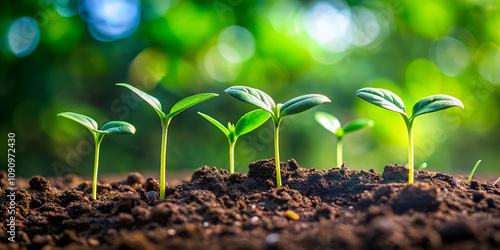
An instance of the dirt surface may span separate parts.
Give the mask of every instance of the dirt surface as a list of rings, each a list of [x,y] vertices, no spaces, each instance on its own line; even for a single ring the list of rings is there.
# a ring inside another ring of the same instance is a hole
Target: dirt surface
[[[0,173],[0,217],[2,222],[0,229],[1,249],[50,249],[55,248],[88,249],[153,249],[161,248],[184,249],[472,249],[500,249],[500,189],[498,185],[473,181],[469,184],[450,175],[426,171],[416,171],[415,184],[406,184],[407,172],[403,166],[387,165],[382,175],[372,171],[354,171],[345,167],[322,170],[302,168],[294,160],[282,165],[283,188],[274,188],[274,159],[251,162],[248,174],[229,174],[227,170],[204,166],[193,173],[190,181],[167,188],[165,201],[158,199],[159,182],[134,173],[121,182],[99,183],[97,200],[91,200],[91,182],[72,176],[48,180],[39,176],[32,177],[27,189],[19,188],[16,192],[16,243],[7,243],[8,201],[10,192],[5,189],[5,175]]]

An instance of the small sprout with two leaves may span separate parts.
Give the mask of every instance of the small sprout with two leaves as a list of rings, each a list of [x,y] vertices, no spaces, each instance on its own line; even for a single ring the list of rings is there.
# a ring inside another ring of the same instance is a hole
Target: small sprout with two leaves
[[[69,119],[79,123],[88,129],[89,129],[93,136],[95,143],[95,154],[94,165],[92,197],[95,200],[97,196],[97,181],[98,167],[99,153],[100,145],[103,139],[105,134],[134,134],[136,130],[134,126],[126,122],[120,121],[113,121],[106,123],[99,131],[97,122],[91,118],[87,116],[71,112],[65,112],[57,114],[58,115]]]
[[[166,158],[167,142],[167,134],[169,125],[171,120],[174,116],[191,107],[195,105],[218,95],[213,93],[204,93],[191,96],[183,99],[178,102],[171,108],[170,113],[166,114],[162,111],[162,106],[158,99],[148,94],[137,88],[125,83],[119,83],[115,85],[126,87],[135,93],[153,107],[153,108],[158,114],[160,118],[162,127],[161,155],[160,182],[160,198],[163,199],[165,198],[165,191],[166,187],[165,182]]]
[[[256,106],[270,113],[274,124],[275,159],[277,188],[282,186],[280,169],[279,148],[279,126],[282,119],[285,116],[296,114],[307,110],[318,105],[331,102],[331,100],[324,95],[314,94],[303,95],[292,99],[282,104],[275,104],[274,100],[267,94],[259,89],[243,86],[233,86],[225,90],[225,92],[239,100]]]
[[[366,101],[382,108],[390,110],[395,112],[400,113],[405,122],[407,128],[408,136],[409,177],[409,184],[413,184],[414,159],[413,136],[413,124],[416,117],[420,115],[437,111],[453,107],[464,107],[463,103],[457,98],[447,95],[434,95],[426,97],[418,101],[413,107],[411,118],[406,114],[405,105],[401,98],[392,92],[381,88],[363,88],[356,92],[357,96]]]
[[[270,116],[268,112],[264,110],[259,109],[249,112],[240,118],[235,126],[229,122],[227,128],[223,126],[220,122],[209,116],[200,112],[197,113],[199,114],[213,124],[223,132],[226,136],[229,142],[230,166],[230,173],[233,174],[234,172],[234,152],[235,144],[239,136],[246,134],[254,130],[260,126],[268,120]]]
[[[343,129],[338,119],[334,116],[328,113],[319,111],[315,113],[315,120],[326,129],[332,133],[337,136],[337,166],[340,167],[343,162],[343,150],[342,141],[343,137],[347,134],[364,128],[373,127],[374,123],[372,120],[362,118],[349,122]]]
[[[468,178],[467,183],[469,183],[475,171],[479,164],[480,164],[481,160],[478,160],[477,162],[470,173]]]

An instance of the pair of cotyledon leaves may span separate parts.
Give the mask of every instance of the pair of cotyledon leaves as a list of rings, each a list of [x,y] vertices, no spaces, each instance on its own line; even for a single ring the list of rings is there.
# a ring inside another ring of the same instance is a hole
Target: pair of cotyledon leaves
[[[279,123],[282,117],[299,113],[309,109],[320,104],[331,102],[330,99],[325,96],[317,94],[309,94],[300,96],[292,99],[282,104],[276,104],[272,98],[263,91],[254,88],[243,86],[234,86],[225,90],[225,92],[239,100],[255,105],[270,113],[275,123]]]
[[[199,114],[213,124],[223,132],[231,143],[235,142],[238,137],[242,135],[246,134],[254,130],[260,126],[264,123],[269,119],[270,115],[267,111],[259,109],[260,110],[255,110],[247,113],[239,119],[235,126],[229,122],[227,128],[219,122],[213,118],[205,114],[198,112]]]
[[[129,89],[135,93],[153,107],[153,108],[158,114],[163,123],[165,122],[181,112],[199,103],[209,99],[213,97],[218,96],[218,94],[210,93],[205,93],[199,94],[184,98],[178,102],[171,108],[170,113],[166,114],[162,111],[162,106],[160,102],[154,97],[146,93],[139,89],[128,84],[122,83],[116,84],[116,85],[125,87]]]
[[[401,98],[392,92],[384,89],[376,88],[363,88],[357,91],[356,95],[361,98],[375,105],[401,114],[408,122],[412,123],[415,118],[420,115],[437,111],[457,106],[464,108],[463,103],[457,98],[447,95],[431,95],[420,100],[413,106],[411,118],[406,114],[405,105]]]
[[[368,127],[372,127],[375,123],[371,120],[363,118],[357,119],[349,123],[342,128],[340,121],[334,116],[328,113],[319,111],[320,112],[316,112],[315,117],[316,121],[320,124],[326,129],[334,134],[341,139],[345,135],[352,132]]]
[[[132,124],[122,121],[112,121],[107,123],[100,129],[98,129],[98,125],[96,121],[89,117],[84,115],[79,114],[72,112],[64,112],[57,115],[70,119],[79,123],[91,131],[94,136],[102,135],[101,137],[106,134],[134,134],[136,130]]]

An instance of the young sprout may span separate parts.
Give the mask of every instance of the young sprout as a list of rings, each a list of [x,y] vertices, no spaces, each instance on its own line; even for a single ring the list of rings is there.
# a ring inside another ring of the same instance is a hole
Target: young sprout
[[[199,114],[213,124],[223,132],[226,136],[229,142],[230,168],[230,173],[233,174],[234,172],[234,152],[235,144],[239,136],[246,134],[254,130],[260,126],[264,123],[269,119],[270,115],[267,111],[259,109],[250,112],[241,117],[236,124],[236,126],[229,122],[227,128],[223,126],[220,122],[209,116],[200,112],[197,113]]]
[[[418,101],[413,107],[411,118],[406,113],[404,103],[401,98],[392,92],[381,88],[362,88],[356,92],[356,95],[368,102],[385,109],[400,113],[405,122],[407,128],[408,136],[409,177],[409,184],[413,183],[414,160],[413,145],[413,126],[414,120],[417,116],[457,106],[464,108],[463,103],[458,99],[454,97],[446,95],[434,95],[426,97]]]
[[[372,120],[361,118],[348,123],[343,129],[338,119],[334,116],[328,113],[319,111],[315,113],[315,120],[326,129],[332,133],[337,136],[337,166],[340,167],[343,162],[343,150],[342,141],[343,137],[347,134],[364,128],[371,127],[375,124]]]
[[[168,127],[172,118],[176,115],[185,110],[195,105],[218,95],[213,93],[204,93],[191,96],[183,99],[178,102],[171,108],[170,113],[166,114],[162,111],[162,106],[160,102],[154,97],[144,92],[137,88],[125,83],[119,83],[115,85],[126,87],[135,93],[153,107],[153,108],[158,114],[160,118],[162,127],[161,155],[160,182],[160,198],[163,199],[165,198],[165,179],[166,161],[167,139],[167,135]]]
[[[428,164],[425,162],[424,162],[417,168],[420,170],[424,169],[428,167]]]
[[[470,173],[470,174],[468,178],[467,183],[469,183],[475,171],[479,164],[480,164],[481,160],[478,160],[477,162]]]
[[[98,167],[99,153],[100,145],[103,139],[105,134],[134,134],[136,130],[134,126],[126,122],[120,121],[113,121],[106,123],[99,131],[97,122],[91,118],[87,116],[71,112],[64,112],[57,115],[70,119],[79,123],[85,127],[90,130],[94,138],[95,144],[95,157],[94,161],[93,184],[93,189],[92,198],[96,200],[97,192],[97,181]]]
[[[320,104],[331,102],[330,99],[325,96],[317,94],[313,94],[303,95],[292,99],[282,104],[276,104],[272,98],[264,92],[254,88],[243,86],[233,86],[225,90],[225,92],[239,100],[256,106],[270,113],[274,124],[275,157],[277,188],[282,186],[280,169],[279,150],[279,126],[282,119],[285,116],[296,114],[307,110]]]

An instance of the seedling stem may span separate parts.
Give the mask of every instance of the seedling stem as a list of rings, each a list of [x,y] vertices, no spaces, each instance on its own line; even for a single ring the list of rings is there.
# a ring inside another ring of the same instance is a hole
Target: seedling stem
[[[165,198],[165,194],[166,184],[165,186],[166,180],[165,181],[166,173],[166,159],[167,141],[168,127],[171,120],[172,119],[166,119],[166,122],[162,122],[162,131],[161,152],[161,159],[160,188],[160,199],[164,199]]]
[[[274,130],[275,149],[275,157],[276,173],[277,183],[277,187],[281,187],[282,186],[281,177],[280,161],[279,156],[279,129],[280,121],[279,121],[275,123]]]
[[[337,166],[340,167],[343,163],[343,156],[342,141],[343,137],[337,137]]]
[[[230,150],[230,172],[231,174],[234,173],[234,153],[235,143],[236,141],[232,142],[230,142],[230,146],[229,144]]]
[[[97,185],[98,165],[100,146],[100,142],[101,144],[103,136],[95,136],[95,156],[94,163],[93,182],[93,196],[92,196],[94,200],[97,198]]]
[[[469,183],[475,171],[479,164],[480,164],[481,160],[480,161],[479,159],[473,168],[468,178],[467,183]]]
[[[406,121],[407,126],[408,136],[408,148],[409,168],[409,177],[408,182],[409,184],[413,184],[413,180],[414,164],[413,142],[413,130],[412,125],[413,127],[413,123],[412,121],[408,121],[407,123]],[[405,118],[407,117],[402,117]]]

